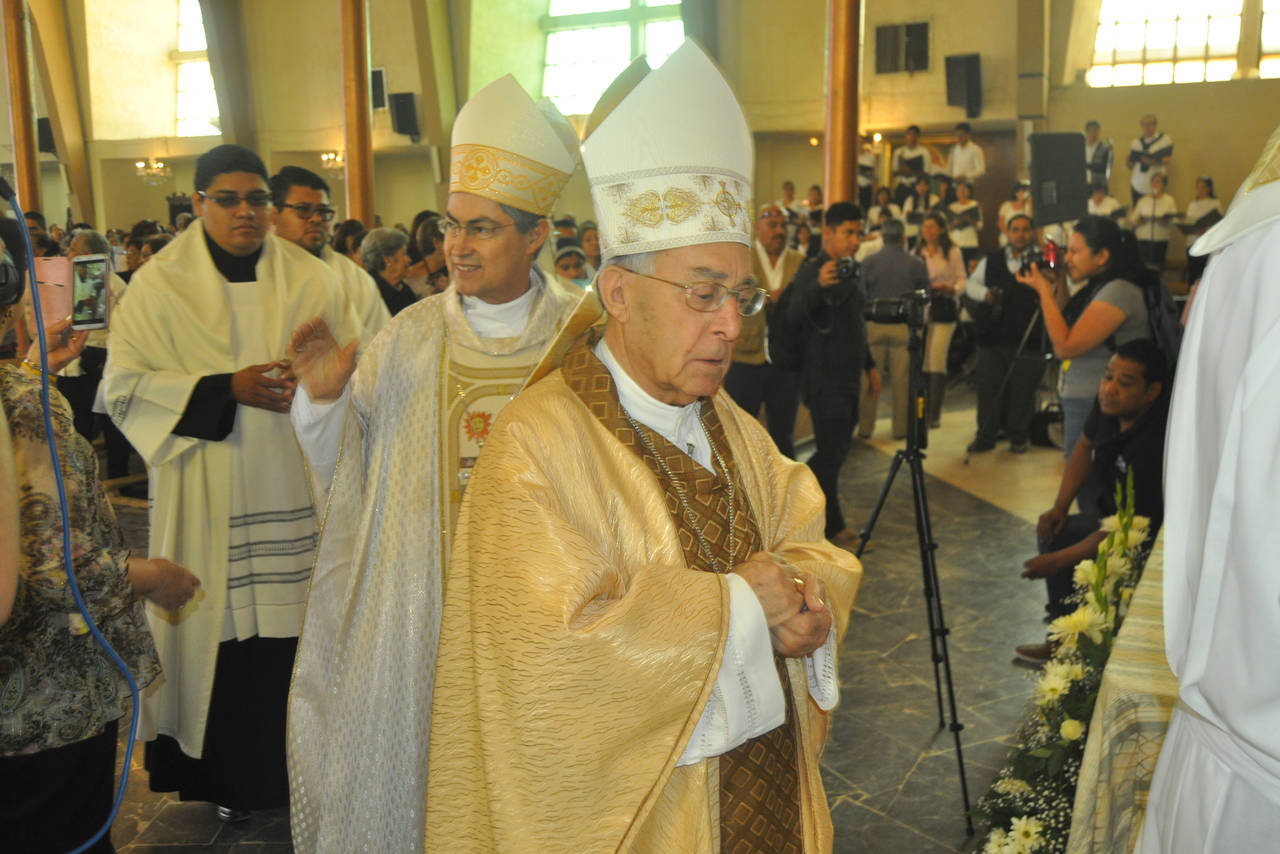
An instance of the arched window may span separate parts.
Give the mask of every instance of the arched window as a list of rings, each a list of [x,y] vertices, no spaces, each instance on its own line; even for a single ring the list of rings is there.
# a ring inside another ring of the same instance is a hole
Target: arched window
[[[565,115],[583,115],[589,113],[604,90],[635,56],[646,53],[650,67],[657,68],[684,40],[684,29],[679,0],[551,0],[548,14],[541,24],[547,35],[546,56],[542,91]]]

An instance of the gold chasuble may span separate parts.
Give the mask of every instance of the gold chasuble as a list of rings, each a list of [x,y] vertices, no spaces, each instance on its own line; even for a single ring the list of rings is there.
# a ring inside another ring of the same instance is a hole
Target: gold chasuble
[[[728,584],[721,574],[761,549],[770,549],[826,584],[837,638],[843,635],[862,571],[855,557],[823,540],[823,497],[808,469],[781,456],[761,427],[721,394],[703,403],[704,419],[717,459],[710,473],[644,425],[641,439],[620,406],[610,374],[583,341],[571,348],[561,368],[520,394],[493,426],[467,488],[446,583],[432,716],[424,850],[460,852],[830,852],[832,827],[818,768],[829,719],[810,698],[802,660],[777,659],[788,707],[785,724],[716,759],[677,766],[715,684],[728,632]]]
[[[710,400],[703,405],[702,421],[713,449],[713,462],[719,473],[707,470],[657,432],[631,420],[621,406],[613,382],[603,383],[592,363],[604,367],[589,349],[577,349],[563,368],[571,388],[618,441],[640,454],[663,488],[668,510],[676,526],[681,549],[689,569],[725,573],[763,548],[750,507],[740,489],[731,489],[725,478],[735,483],[740,481],[731,451],[725,443],[723,427]],[[721,851],[733,854],[800,854],[803,835],[799,816],[795,721],[784,658],[774,655],[788,705],[786,722],[774,730],[750,740],[720,757],[719,770],[720,790]]]

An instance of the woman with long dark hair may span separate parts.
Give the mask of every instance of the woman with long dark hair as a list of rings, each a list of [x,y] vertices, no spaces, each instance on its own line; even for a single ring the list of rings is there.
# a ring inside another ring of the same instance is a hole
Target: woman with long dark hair
[[[942,403],[947,379],[949,347],[958,317],[958,295],[967,281],[965,264],[960,248],[954,245],[948,231],[945,218],[937,211],[932,211],[926,215],[920,231],[921,239],[914,253],[925,262],[929,276],[931,293],[929,322],[926,336],[923,371],[928,378],[927,400],[930,427],[939,427]]]
[[[1133,232],[1121,228],[1112,218],[1088,215],[1078,221],[1067,243],[1066,266],[1073,281],[1087,283],[1063,305],[1059,300],[1065,292],[1065,282],[1051,282],[1037,266],[1017,276],[1019,281],[1034,288],[1039,294],[1045,328],[1058,358],[1069,362],[1064,371],[1061,396],[1064,418],[1064,451],[1069,457],[1097,395],[1100,380],[1115,347],[1131,340],[1151,337],[1144,293],[1147,288],[1164,287],[1158,276],[1142,262]],[[1082,509],[1097,494],[1087,492],[1088,486],[1078,495]]]

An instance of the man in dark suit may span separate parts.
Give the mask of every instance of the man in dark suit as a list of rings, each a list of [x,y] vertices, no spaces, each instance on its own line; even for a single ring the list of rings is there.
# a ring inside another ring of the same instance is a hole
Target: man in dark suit
[[[866,299],[854,257],[861,239],[862,210],[852,202],[838,202],[826,210],[822,232],[822,252],[804,263],[792,283],[787,318],[789,326],[807,336],[800,382],[801,397],[812,415],[816,452],[808,462],[826,498],[826,537],[838,546],[853,547],[858,535],[846,526],[839,503],[838,476],[849,450],[858,413],[861,377],[865,369],[872,387],[878,390],[881,381],[867,350],[866,325],[862,315]]]

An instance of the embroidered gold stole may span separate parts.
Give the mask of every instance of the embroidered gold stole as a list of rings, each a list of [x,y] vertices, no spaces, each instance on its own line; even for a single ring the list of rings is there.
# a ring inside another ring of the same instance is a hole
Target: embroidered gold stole
[[[568,352],[561,368],[566,382],[593,414],[623,444],[639,455],[664,488],[667,508],[675,522],[678,538],[688,566],[697,571],[716,571],[700,546],[696,523],[723,573],[743,562],[763,547],[761,537],[743,488],[734,489],[733,550],[730,554],[730,512],[728,484],[717,474],[706,469],[653,430],[644,428],[646,437],[675,482],[668,478],[658,460],[647,450],[624,414],[610,373],[585,344],[579,343]],[[802,820],[800,815],[796,719],[784,658],[774,655],[786,702],[786,720],[782,725],[722,755],[719,762],[721,850],[727,854],[800,854],[803,850]],[[741,483],[724,431],[711,400],[703,401],[703,420],[711,441],[736,483]],[[695,519],[691,521],[680,504],[680,488]]]

